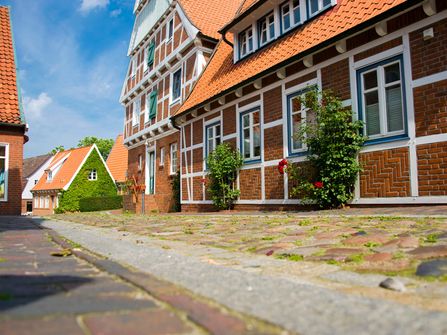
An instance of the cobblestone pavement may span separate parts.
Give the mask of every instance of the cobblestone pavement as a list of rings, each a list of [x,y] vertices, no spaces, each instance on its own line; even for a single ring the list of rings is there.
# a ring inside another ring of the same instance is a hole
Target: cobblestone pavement
[[[232,251],[245,252],[293,261],[307,261],[337,265],[347,270],[361,272],[374,272],[392,275],[414,276],[418,272],[418,268],[433,259],[441,259],[447,263],[447,217],[446,206],[431,206],[433,207],[383,208],[362,208],[327,211],[292,213],[254,213],[222,214],[216,213],[196,215],[175,214],[171,215],[147,215],[71,214],[55,216],[55,218],[106,228],[115,228],[124,233],[133,233],[158,240],[173,241],[181,241],[189,244],[216,247]],[[429,270],[424,272],[426,279],[447,280],[447,270],[432,277]],[[396,215],[390,216],[391,210]]]
[[[232,309],[263,319],[300,334],[359,334],[447,334],[447,286],[442,276],[433,276],[423,280],[413,274],[407,277],[404,272],[394,277],[406,286],[406,292],[395,292],[378,287],[388,274],[348,271],[339,264],[327,261],[309,261],[285,257],[268,256],[271,246],[260,253],[233,250],[220,244],[241,245],[253,239],[260,243],[280,243],[260,236],[275,236],[286,227],[297,230],[323,224],[317,222],[322,218],[316,217],[299,225],[305,218],[278,214],[266,216],[258,214],[254,215],[237,216],[219,215],[161,215],[152,217],[96,215],[57,216],[82,221],[90,225],[59,221],[43,221],[43,225],[97,253],[104,255],[116,261],[127,264],[189,289],[195,293],[209,298]],[[381,224],[394,225],[401,229],[425,224],[434,225],[436,231],[443,228],[443,221],[413,221],[407,218],[396,223],[394,218],[384,222],[379,216],[372,224],[365,218],[354,224],[356,231]],[[416,260],[430,269],[447,270],[442,258],[434,260]],[[340,225],[337,229],[347,229],[348,223],[337,217]],[[249,238],[241,242],[241,237],[230,237],[242,233]],[[363,237],[363,233],[343,238]],[[427,242],[418,240],[424,249]],[[360,262],[355,259],[345,264]],[[208,243],[216,237],[215,244]],[[292,236],[294,231],[285,229]]]
[[[40,334],[51,335],[62,335],[82,334],[86,335],[191,334],[224,334],[228,332],[236,334],[280,334],[279,329],[239,314],[235,315],[219,306],[209,302],[167,282],[161,281],[149,275],[123,267],[119,264],[93,255],[67,243],[50,230],[42,229],[32,219],[16,217],[0,217],[0,335]]]

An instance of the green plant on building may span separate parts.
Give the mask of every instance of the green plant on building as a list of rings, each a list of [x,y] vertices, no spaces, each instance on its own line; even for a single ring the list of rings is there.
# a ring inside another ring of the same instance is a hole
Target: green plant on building
[[[115,197],[117,193],[116,185],[107,170],[106,167],[97,150],[92,150],[87,159],[84,163],[73,181],[67,190],[62,191],[60,195],[58,208],[56,209],[56,213],[71,212],[76,212],[81,210],[81,200],[87,198],[110,197]],[[96,178],[89,178],[89,176],[94,169],[96,172]]]
[[[208,191],[216,208],[224,210],[233,208],[233,204],[240,194],[240,191],[235,188],[235,183],[238,171],[243,164],[243,160],[239,152],[226,143],[222,143],[216,147],[214,151],[210,154],[207,160],[207,165],[209,172],[209,182],[207,186]]]

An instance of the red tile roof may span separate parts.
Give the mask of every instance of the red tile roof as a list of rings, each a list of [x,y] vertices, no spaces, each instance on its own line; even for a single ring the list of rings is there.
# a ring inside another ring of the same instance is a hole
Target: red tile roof
[[[205,35],[216,39],[220,39],[219,29],[233,18],[239,7],[241,2],[240,0],[179,0],[179,3],[189,20]]]
[[[123,144],[123,135],[119,135],[116,139],[115,143],[107,159],[106,163],[112,175],[114,180],[118,182],[125,182],[127,174],[128,164],[128,152],[127,148]]]
[[[52,181],[48,182],[46,173],[42,176],[38,182],[32,190],[33,191],[55,190],[59,190],[64,188],[72,179],[76,173],[86,157],[89,153],[92,147],[92,146],[85,147],[68,150],[62,152],[58,152],[53,158],[48,168],[50,169],[54,167],[59,163],[66,159],[57,173],[53,177]]]
[[[16,70],[14,50],[12,35],[10,16],[8,7],[0,6],[0,123],[16,124],[17,125],[24,124],[24,120],[21,116],[16,75]]]
[[[217,48],[210,62],[190,95],[176,114],[178,115],[184,112],[195,108],[214,99],[221,94],[226,93],[233,87],[277,65],[286,63],[290,58],[296,56],[329,40],[405,2],[405,0],[338,0],[338,5],[305,24],[295,31],[281,38],[272,44],[235,64],[233,62],[233,48],[223,41],[218,44]]]

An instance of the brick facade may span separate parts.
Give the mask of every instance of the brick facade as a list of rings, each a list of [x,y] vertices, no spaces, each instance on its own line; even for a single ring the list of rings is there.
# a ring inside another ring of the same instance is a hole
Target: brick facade
[[[9,153],[8,176],[7,184],[8,183],[7,201],[0,201],[0,215],[20,215],[22,206],[21,202],[22,188],[23,160],[23,146],[25,141],[24,134],[24,129],[21,127],[16,127],[0,126],[0,143],[5,143],[9,144]]]
[[[409,152],[407,148],[400,148],[389,150],[379,151],[361,154],[359,159],[363,169],[360,175],[361,197],[367,198],[374,197],[401,197],[410,196]]]
[[[419,194],[422,196],[436,196],[447,195],[447,142],[442,142],[433,144],[421,145],[417,147],[418,167]]]

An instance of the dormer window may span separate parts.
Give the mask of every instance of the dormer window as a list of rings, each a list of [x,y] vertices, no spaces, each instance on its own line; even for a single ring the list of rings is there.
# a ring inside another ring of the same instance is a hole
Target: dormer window
[[[266,44],[275,38],[275,22],[274,13],[272,12],[260,20],[258,21],[259,41],[259,45],[262,46]]]
[[[298,25],[301,23],[300,4],[300,0],[290,0],[281,6],[281,21],[283,33]]]
[[[168,42],[172,39],[174,31],[174,20],[173,18],[169,20],[167,27],[167,40]]]
[[[337,0],[308,0],[309,12],[309,17],[310,17],[314,16],[333,5],[335,5],[336,1]]]
[[[253,51],[253,29],[254,28],[250,27],[249,28],[242,32],[239,36],[239,40],[240,56],[241,58],[245,56]]]
[[[53,172],[50,170],[49,169],[47,176],[47,181],[50,182],[53,180]]]
[[[92,181],[96,181],[97,179],[97,171],[98,170],[94,169],[92,170],[91,170],[88,176],[88,180]]]

